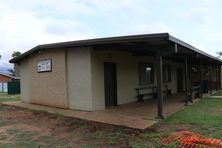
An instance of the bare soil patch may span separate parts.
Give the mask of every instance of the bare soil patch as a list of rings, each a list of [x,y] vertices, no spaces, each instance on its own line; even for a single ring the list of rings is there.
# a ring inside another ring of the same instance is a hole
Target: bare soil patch
[[[58,114],[50,114],[46,112],[25,109],[18,107],[13,107],[2,105],[0,105],[0,148],[28,147],[44,147],[48,148],[55,147],[65,147],[69,148],[74,147],[99,147],[103,148],[112,147],[130,147],[134,148],[161,147],[160,143],[160,139],[176,131],[189,130],[202,135],[206,137],[210,137],[220,139],[222,138],[222,125],[221,127],[222,117],[220,114],[221,110],[222,100],[214,99],[206,99],[193,105],[170,116],[163,121],[145,130],[139,130],[105,124],[68,117],[62,116]]]
[[[1,110],[0,120],[4,122],[0,126],[0,146],[5,144],[9,144],[14,142],[17,140],[26,140],[37,141],[41,147],[47,147],[51,145],[61,146],[66,145],[73,147],[78,147],[91,145],[92,146],[98,146],[107,147],[111,145],[115,147],[122,145],[125,147],[129,147],[129,140],[136,138],[140,134],[146,132],[132,129],[94,122],[86,121],[74,118],[66,117],[56,114],[50,114],[46,112],[36,111],[25,109],[18,107],[9,107],[5,106],[5,109]],[[27,132],[31,133],[30,137],[26,136]],[[100,132],[101,136],[97,135],[98,132]],[[22,138],[18,137],[22,135]]]

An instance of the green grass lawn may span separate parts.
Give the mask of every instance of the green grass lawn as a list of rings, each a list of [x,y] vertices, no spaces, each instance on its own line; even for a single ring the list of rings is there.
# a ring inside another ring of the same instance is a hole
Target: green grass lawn
[[[172,115],[167,118],[166,117],[165,123],[171,125],[176,125],[181,124],[186,125],[189,129],[193,131],[201,134],[207,137],[218,138],[222,138],[222,99],[216,98],[205,98],[205,99],[191,106]]]
[[[161,138],[176,131],[185,130],[189,130],[200,134],[208,138],[215,138],[222,139],[222,99],[218,98],[212,98],[205,98],[200,101],[181,110],[168,117],[164,120],[154,125],[145,131],[141,131],[108,125],[97,124],[81,120],[77,120],[73,118],[64,117],[60,115],[24,109],[7,106],[0,106],[0,128],[3,128],[12,125],[12,129],[7,129],[4,134],[0,135],[0,147],[9,147],[9,148],[18,146],[21,147],[130,147],[134,148],[161,147],[167,147],[171,148],[176,147],[176,145],[162,146],[160,143]],[[5,94],[0,94],[0,101],[5,100],[19,100],[19,96],[8,96]],[[34,128],[30,128],[30,131],[14,128],[14,125],[27,125],[27,127],[36,127]],[[48,130],[46,135],[43,135],[40,131],[44,131]],[[7,143],[3,143],[4,139],[8,141]],[[6,113],[11,119],[7,119]],[[30,117],[31,111],[34,114]],[[221,95],[220,91],[217,95]],[[19,114],[15,114],[17,110]]]
[[[154,145],[154,147],[162,147],[159,143],[160,140],[163,136],[173,132],[183,130],[187,130],[195,132],[204,136],[204,137],[211,138],[215,138],[222,139],[222,99],[218,98],[204,98],[204,99],[180,111],[179,111],[168,117],[162,122],[155,125],[152,127],[157,130],[154,132],[148,132],[144,134],[143,133],[144,139],[143,139],[138,142],[142,145],[150,146],[149,142],[152,138],[154,142],[150,145]],[[167,147],[177,147],[174,145],[170,145]]]
[[[216,93],[212,95],[214,96],[222,96],[222,90],[221,90]]]
[[[20,99],[20,95],[9,95],[6,93],[0,93],[0,102],[4,102],[13,101],[19,101]]]

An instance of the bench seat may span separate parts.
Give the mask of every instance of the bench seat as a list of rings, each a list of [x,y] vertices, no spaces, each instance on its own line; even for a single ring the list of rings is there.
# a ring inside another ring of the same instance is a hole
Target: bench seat
[[[137,93],[138,102],[143,102],[144,100],[144,98],[143,100],[144,96],[152,96],[152,98],[157,98],[157,87],[153,85],[151,86],[140,86],[134,89],[138,92]],[[164,84],[166,85],[163,85],[163,93],[166,93],[166,95],[172,95],[172,93],[171,89],[168,88],[168,85]]]

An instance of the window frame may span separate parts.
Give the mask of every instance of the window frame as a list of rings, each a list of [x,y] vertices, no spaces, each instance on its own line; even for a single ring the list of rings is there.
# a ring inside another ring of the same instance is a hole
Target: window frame
[[[148,85],[154,84],[154,64],[153,63],[139,62],[139,69],[138,67],[139,74],[138,72],[139,78],[139,86]],[[145,67],[151,67],[150,80],[150,82],[146,81],[148,82],[142,82],[142,78],[143,80],[142,76],[141,71],[145,72],[143,71]]]
[[[171,71],[171,66],[169,65],[163,65],[162,72],[163,70],[162,75],[163,83],[170,83],[172,79],[171,76],[172,72]],[[165,69],[167,69],[167,74],[168,76],[166,80],[166,73]]]

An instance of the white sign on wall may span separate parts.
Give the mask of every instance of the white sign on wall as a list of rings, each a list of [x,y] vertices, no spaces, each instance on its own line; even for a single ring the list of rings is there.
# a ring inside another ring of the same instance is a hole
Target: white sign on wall
[[[37,71],[40,72],[47,72],[52,71],[52,60],[50,59],[45,59],[47,60],[42,60],[37,62]]]

